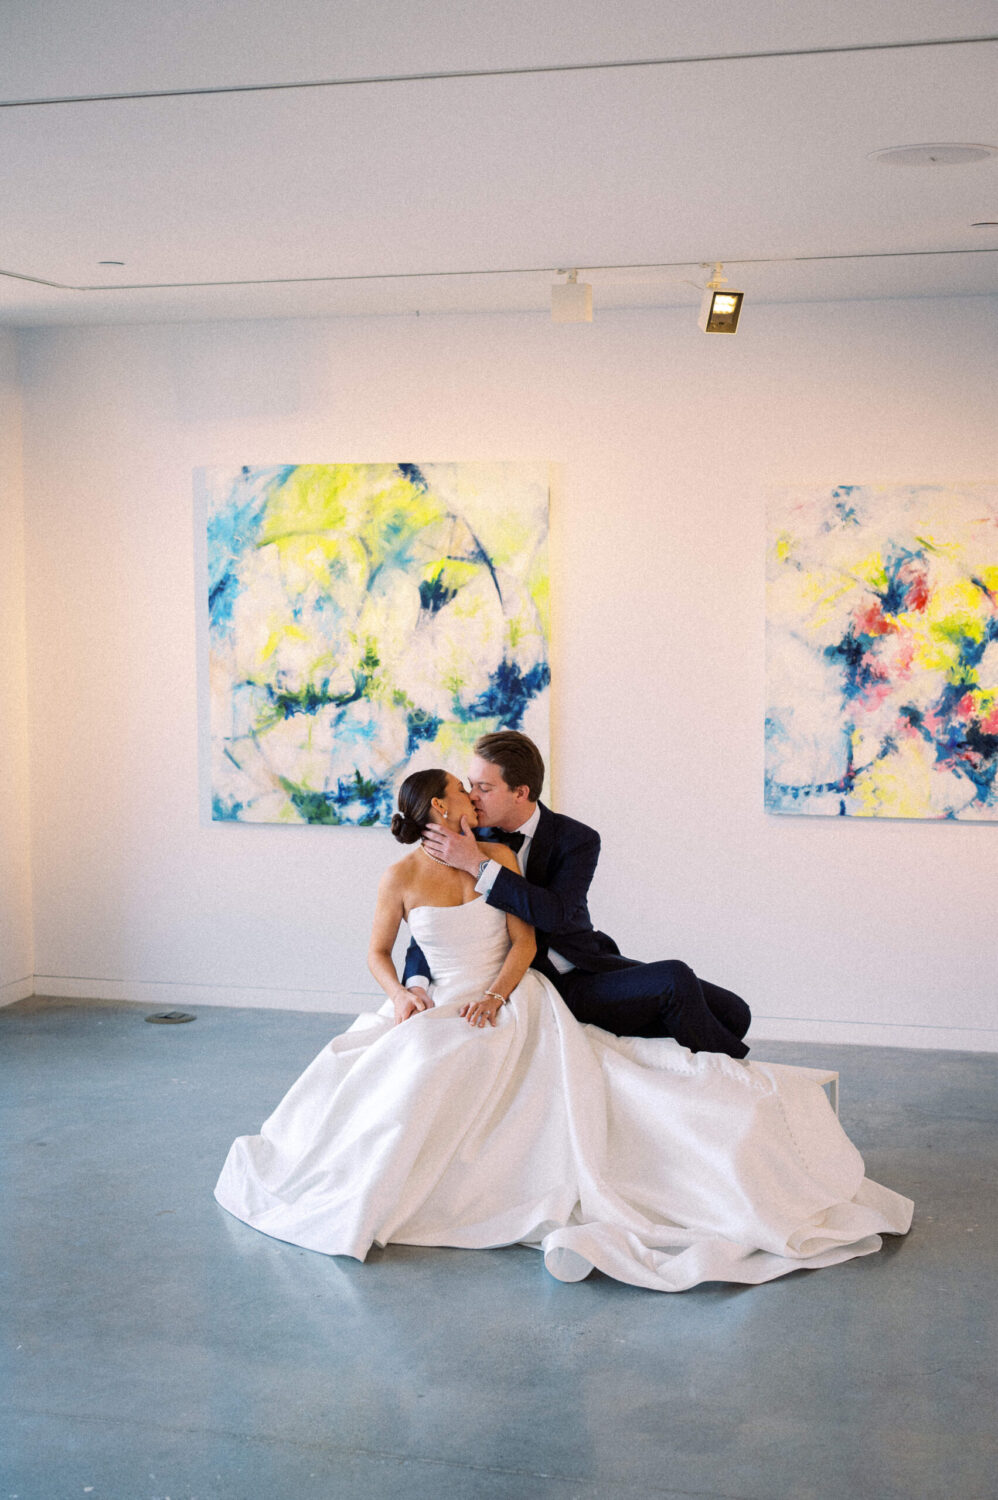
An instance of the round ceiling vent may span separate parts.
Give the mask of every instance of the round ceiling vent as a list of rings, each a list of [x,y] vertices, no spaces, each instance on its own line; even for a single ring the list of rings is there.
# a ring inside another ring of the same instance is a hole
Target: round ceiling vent
[[[998,146],[983,144],[939,143],[902,146],[878,150],[868,154],[871,159],[888,165],[905,166],[940,166],[966,164],[998,155]]]

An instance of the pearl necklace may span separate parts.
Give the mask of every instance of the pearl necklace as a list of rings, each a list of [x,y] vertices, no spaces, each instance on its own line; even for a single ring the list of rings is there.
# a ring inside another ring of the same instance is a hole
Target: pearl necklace
[[[451,868],[447,863],[431,853],[424,844],[421,843],[422,852],[432,861],[439,864],[444,867]]]

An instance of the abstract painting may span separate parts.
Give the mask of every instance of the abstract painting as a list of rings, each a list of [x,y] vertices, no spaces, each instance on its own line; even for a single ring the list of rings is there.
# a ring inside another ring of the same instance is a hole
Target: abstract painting
[[[768,547],[767,637],[766,808],[772,812],[847,816],[998,821],[998,485],[859,485],[784,491],[771,508]]]
[[[297,465],[198,470],[196,481],[207,524],[213,818],[221,821],[379,825],[389,822],[398,783],[413,770],[440,765],[463,777],[474,739],[497,728],[523,729],[547,754],[549,685],[547,540],[550,470],[546,463],[469,463]]]

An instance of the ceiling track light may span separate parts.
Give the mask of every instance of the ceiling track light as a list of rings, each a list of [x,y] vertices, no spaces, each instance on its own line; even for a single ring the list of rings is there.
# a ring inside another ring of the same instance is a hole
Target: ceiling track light
[[[578,269],[560,270],[555,274],[567,276],[567,282],[553,284],[551,290],[551,312],[552,320],[557,323],[591,323],[593,318],[592,307],[592,288],[590,284],[578,282]]]
[[[744,293],[727,288],[722,263],[714,263],[713,273],[705,288],[697,325],[706,333],[734,334],[737,330]]]

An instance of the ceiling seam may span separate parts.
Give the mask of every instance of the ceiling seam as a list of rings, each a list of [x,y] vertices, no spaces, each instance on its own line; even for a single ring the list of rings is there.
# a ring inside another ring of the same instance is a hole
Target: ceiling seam
[[[546,64],[492,69],[467,69],[284,82],[209,86],[169,89],[128,91],[0,100],[0,108],[7,109],[250,93],[359,87],[404,83],[516,77],[651,68],[774,59],[829,56],[976,45],[998,42],[998,34],[890,42],[846,44],[809,48],[791,48],[630,60],[626,59],[585,63]]]
[[[519,276],[560,273],[553,265],[527,267],[370,273],[297,277],[253,278],[213,281],[87,285],[66,284],[28,274],[0,269],[0,277],[73,292],[202,289],[245,286],[263,286],[500,276]],[[998,247],[981,246],[955,249],[935,249],[908,251],[860,252],[752,258],[719,257],[725,266],[786,265],[804,263],[998,254]],[[709,268],[717,262],[689,260],[672,262],[576,265],[579,274],[607,271],[652,270]]]

